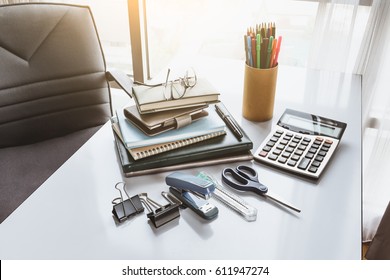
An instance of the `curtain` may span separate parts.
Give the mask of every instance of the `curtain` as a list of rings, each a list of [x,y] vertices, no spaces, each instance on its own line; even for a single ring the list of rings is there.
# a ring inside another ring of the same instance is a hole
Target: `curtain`
[[[381,218],[390,200],[390,185],[389,181],[390,167],[390,83],[389,75],[390,71],[390,1],[382,0],[374,0],[364,37],[359,54],[361,60],[358,60],[355,68],[358,73],[362,74],[362,119],[363,127],[362,131],[363,137],[363,241],[370,241],[373,237],[379,224]]]
[[[359,5],[360,0],[319,0],[311,47],[307,65],[310,68],[353,73],[355,63],[358,57],[359,46],[363,40],[364,30],[366,25],[368,12],[371,7]]]
[[[362,114],[363,160],[362,164],[363,182],[362,204],[363,220],[363,241],[369,241],[373,238],[383,214],[390,199],[390,147],[390,81],[389,77],[390,69],[390,1],[384,0],[363,1],[355,0],[320,0],[317,13],[310,55],[308,61],[308,67],[318,69],[324,69],[333,71],[353,73],[362,75]]]

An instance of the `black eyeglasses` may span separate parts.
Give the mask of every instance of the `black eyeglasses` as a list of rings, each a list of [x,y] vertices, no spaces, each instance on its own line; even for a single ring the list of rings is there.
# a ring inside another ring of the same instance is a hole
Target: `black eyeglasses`
[[[174,80],[169,80],[170,69],[168,69],[165,83],[153,84],[153,85],[142,83],[143,82],[134,81],[134,84],[147,86],[150,87],[154,87],[163,86],[162,93],[166,100],[173,100],[182,98],[186,94],[187,90],[195,86],[197,82],[197,77],[195,71],[191,68],[185,71],[185,75]]]

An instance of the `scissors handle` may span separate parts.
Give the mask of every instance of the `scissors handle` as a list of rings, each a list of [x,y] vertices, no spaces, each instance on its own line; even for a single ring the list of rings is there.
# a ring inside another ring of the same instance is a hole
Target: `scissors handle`
[[[248,166],[242,165],[240,165],[236,167],[236,171],[243,177],[254,182],[258,182],[258,175],[256,171],[252,168]]]
[[[242,191],[252,191],[260,195],[264,195],[268,190],[268,188],[257,181],[253,181],[248,179],[241,175],[241,172],[238,172],[237,169],[235,170],[231,168],[225,168],[222,172],[222,181],[226,183],[226,184],[235,189]]]

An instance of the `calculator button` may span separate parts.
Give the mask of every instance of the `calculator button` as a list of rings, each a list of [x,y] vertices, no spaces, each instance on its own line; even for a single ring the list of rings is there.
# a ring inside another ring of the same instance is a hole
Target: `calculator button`
[[[328,148],[332,147],[331,146],[331,144],[325,143],[324,142],[323,147]]]
[[[269,146],[268,146],[264,146],[262,150],[266,152],[268,152],[273,148]]]
[[[297,160],[290,159],[287,163],[288,165],[294,167],[296,165],[297,161]]]
[[[278,149],[275,149],[273,152],[273,154],[277,155],[277,156],[281,154],[282,150]]]
[[[280,135],[279,136],[283,134],[283,130],[278,130],[274,133],[276,134]]]
[[[303,169],[303,170],[307,169],[308,166],[310,162],[310,159],[306,158],[302,158],[302,159],[299,164],[298,167],[299,169]]]
[[[330,144],[330,145],[334,142],[332,140],[328,139],[326,139],[325,142],[326,144]]]
[[[307,146],[303,145],[299,145],[298,148],[300,150],[305,150]]]
[[[312,166],[308,169],[309,172],[316,173],[318,169],[316,167]]]
[[[311,148],[317,149],[321,146],[317,144],[313,144],[312,143]]]
[[[268,141],[266,145],[272,147],[274,146],[276,142],[269,140],[271,141]]]
[[[300,141],[300,139],[294,138],[291,140],[292,142],[298,144]]]
[[[263,157],[266,157],[268,154],[268,152],[267,152],[263,150],[263,152],[262,150],[259,154],[259,156]]]
[[[281,156],[278,160],[278,162],[283,163],[283,164],[286,163],[287,159],[288,158],[282,157]]]
[[[289,141],[287,140],[282,140],[281,139],[280,144],[285,145],[287,145]]]
[[[297,150],[293,153],[299,156],[301,156],[303,153],[303,151],[301,150]]]
[[[321,162],[323,161],[324,157],[320,156],[316,156],[315,160]]]
[[[314,157],[314,153],[308,152],[305,156],[305,158],[312,159]]]
[[[287,136],[292,137],[294,135],[291,133],[286,133]]]
[[[294,148],[290,147],[288,147],[284,150],[287,152],[292,153],[294,150]]]
[[[298,135],[295,135],[294,138],[299,140],[302,139],[302,136]]]
[[[277,142],[279,139],[276,137],[272,137],[271,136],[270,141]]]
[[[282,155],[282,157],[288,158],[289,156],[290,158],[291,153],[287,152],[284,152]]]
[[[270,154],[268,157],[268,159],[275,161],[278,157],[278,156],[274,154]]]
[[[316,141],[322,142],[323,140],[324,139],[320,137],[316,137],[316,138],[315,142]]]
[[[323,142],[321,141],[316,139],[314,142],[315,145],[319,145]]]
[[[321,151],[317,154],[320,156],[325,157],[327,153],[325,151]]]
[[[314,160],[312,164],[312,166],[317,167],[318,168],[321,164],[321,162]]]
[[[322,146],[321,148],[321,152],[322,151],[328,152],[329,150],[329,148]]]
[[[315,154],[317,152],[317,148],[312,148],[314,147],[310,148],[308,152]]]
[[[311,141],[311,139],[307,137],[304,137],[302,141],[308,143],[312,142]]]
[[[289,144],[289,148],[290,147],[294,148],[297,147],[297,144],[292,142],[292,143]]]
[[[301,157],[295,154],[291,156],[291,159],[295,161],[298,161],[300,158]]]
[[[285,148],[285,145],[280,144],[275,148],[282,150]]]

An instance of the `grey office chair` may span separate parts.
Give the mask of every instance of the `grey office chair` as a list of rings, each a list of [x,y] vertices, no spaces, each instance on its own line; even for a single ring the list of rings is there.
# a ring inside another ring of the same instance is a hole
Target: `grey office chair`
[[[108,79],[116,79],[129,93],[131,89],[131,80],[124,75],[107,73],[104,57],[92,15],[88,7],[60,4],[38,3],[26,3],[0,6],[0,223],[30,195],[105,123],[109,120],[112,113]]]

